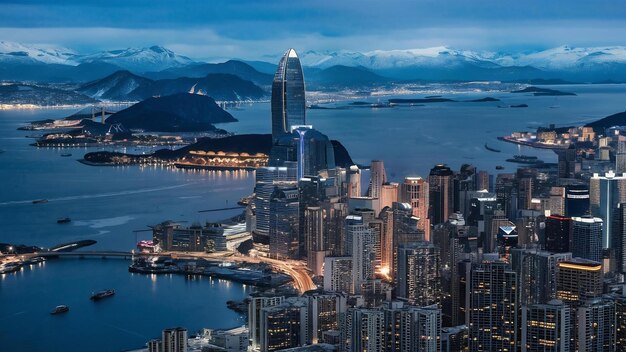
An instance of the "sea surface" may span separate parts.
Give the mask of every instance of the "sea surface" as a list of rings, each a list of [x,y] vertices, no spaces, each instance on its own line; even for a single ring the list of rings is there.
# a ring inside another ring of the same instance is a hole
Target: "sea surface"
[[[175,170],[159,167],[92,167],[76,162],[85,153],[103,148],[41,149],[30,146],[33,140],[25,137],[40,132],[15,130],[27,121],[64,117],[79,109],[0,110],[0,164],[0,242],[47,246],[83,239],[93,239],[99,242],[89,249],[131,250],[138,240],[151,238],[148,226],[167,220],[194,222],[215,221],[236,215],[237,211],[202,213],[197,211],[232,206],[242,197],[252,193],[254,172],[199,172]],[[118,259],[58,259],[0,277],[0,351],[117,351],[141,347],[150,339],[158,337],[163,327],[184,326],[193,332],[203,327],[224,328],[242,325],[246,320],[225,307],[226,300],[244,298],[251,288],[233,282],[204,279],[189,280],[181,276],[146,276],[127,273],[128,260]],[[389,181],[400,181],[407,175],[426,175],[436,163],[445,163],[457,170],[464,162],[474,165],[493,174],[497,165],[505,166],[504,172],[514,172],[516,165],[504,161],[516,154],[535,155],[547,162],[556,162],[553,151],[532,149],[498,141],[496,137],[553,123],[558,126],[580,125],[626,109],[626,85],[582,85],[552,86],[548,88],[574,92],[577,96],[540,97],[509,93],[505,87],[479,86],[469,90],[440,87],[414,96],[441,95],[458,101],[489,97],[499,98],[499,102],[451,102],[386,108],[353,107],[346,109],[307,110],[308,123],[329,136],[342,142],[356,163],[367,165],[374,159],[384,159]],[[270,107],[268,103],[241,104],[228,111],[240,121],[219,126],[235,133],[270,133]],[[117,295],[96,304],[88,300],[90,292],[115,287]],[[70,304],[70,312],[61,316],[51,316],[47,313],[58,304]],[[349,102],[337,101],[324,107],[349,107]],[[56,218],[72,217],[70,224],[56,224]],[[373,103],[384,102],[389,96],[365,99]],[[134,153],[150,152],[152,148],[125,149]],[[49,199],[47,204],[32,204],[32,199]],[[485,143],[503,152],[497,153],[484,149]],[[528,104],[529,108],[509,108],[518,104]],[[72,157],[60,157],[65,153],[72,153]]]

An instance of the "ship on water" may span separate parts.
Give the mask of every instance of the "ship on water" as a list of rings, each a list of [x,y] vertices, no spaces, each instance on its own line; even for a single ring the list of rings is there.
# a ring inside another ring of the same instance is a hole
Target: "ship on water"
[[[496,149],[492,147],[489,147],[485,142],[484,148],[489,151],[496,152],[501,152],[501,150]]]
[[[91,295],[90,299],[96,301],[109,297],[113,296],[115,294],[115,290],[113,289],[109,289],[97,292],[96,292]]]
[[[36,199],[38,200],[33,200],[32,203],[35,204],[41,204],[46,203],[49,201],[46,199]]]
[[[57,219],[57,223],[60,224],[68,223],[72,221],[71,220],[69,217],[65,217]]]
[[[69,311],[69,307],[66,305],[58,305],[60,306],[56,306],[50,313],[50,314],[55,315],[65,313]]]

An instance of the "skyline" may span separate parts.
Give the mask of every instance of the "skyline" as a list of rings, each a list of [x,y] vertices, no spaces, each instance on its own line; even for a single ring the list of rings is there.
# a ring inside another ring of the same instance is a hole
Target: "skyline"
[[[442,46],[483,51],[536,51],[564,45],[579,47],[624,45],[623,38],[626,31],[626,9],[611,1],[588,3],[582,1],[545,3],[534,1],[519,4],[484,1],[456,4],[427,1],[414,2],[396,1],[383,5],[370,1],[358,5],[352,1],[337,3],[325,1],[314,4],[291,3],[282,1],[261,4],[250,1],[231,3],[225,1],[213,2],[190,1],[183,7],[161,0],[153,2],[135,1],[129,4],[119,1],[65,1],[59,5],[47,1],[32,0],[24,2],[9,1],[0,5],[0,38],[7,41],[68,47],[79,53],[156,45],[162,45],[178,53],[200,60],[218,60],[226,58],[260,59],[279,56],[288,46],[318,51],[346,50],[366,52],[373,50],[401,50]]]

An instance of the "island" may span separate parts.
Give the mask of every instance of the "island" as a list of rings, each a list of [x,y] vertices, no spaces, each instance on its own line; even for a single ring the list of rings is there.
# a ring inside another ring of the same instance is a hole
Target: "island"
[[[576,96],[576,93],[566,92],[560,91],[546,88],[542,88],[534,86],[529,86],[529,87],[519,90],[512,91],[511,93],[532,93],[533,96]]]

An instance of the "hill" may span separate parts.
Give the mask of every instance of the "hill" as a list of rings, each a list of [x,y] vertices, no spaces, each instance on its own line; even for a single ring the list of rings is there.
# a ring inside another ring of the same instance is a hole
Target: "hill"
[[[626,126],[626,111],[608,116],[599,120],[593,122],[586,125],[586,127],[592,127],[595,131],[603,133],[605,129],[614,126]]]
[[[201,131],[215,130],[214,123],[233,122],[237,121],[233,116],[219,107],[212,98],[203,95],[183,93],[167,96],[150,98],[118,112],[110,116],[106,122],[110,124],[121,123],[126,129],[135,129],[147,131],[178,132]]]
[[[274,75],[260,72],[248,64],[237,60],[230,60],[223,63],[203,63],[167,69],[162,71],[149,73],[146,76],[153,79],[162,79],[184,77],[196,77],[194,78],[204,77],[210,74],[214,74],[218,73],[225,74],[231,74],[237,76],[241,79],[251,81],[258,85],[271,85]]]
[[[94,98],[117,101],[140,101],[155,96],[161,96],[187,92],[193,89],[194,92],[201,92],[217,100],[224,101],[256,100],[265,96],[266,92],[253,83],[231,74],[209,74],[202,78],[184,77],[171,79],[153,80],[136,75],[128,71],[118,71],[111,75],[84,85],[78,88],[77,91],[88,95]]]
[[[95,99],[100,99],[118,101],[125,101],[131,96],[134,90],[143,85],[148,85],[152,83],[152,81],[143,77],[134,74],[126,70],[122,70],[114,73],[99,80],[88,83],[80,87],[78,91]]]

